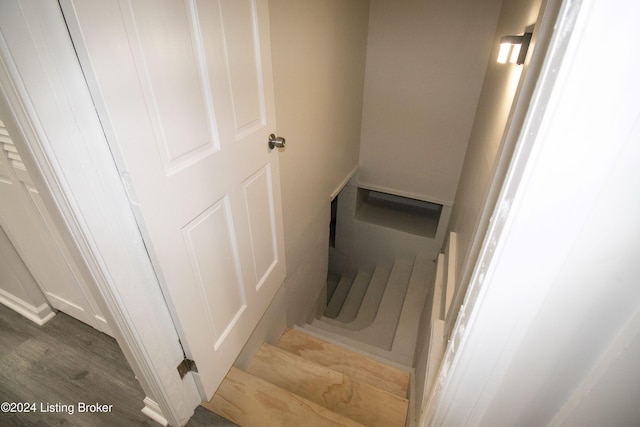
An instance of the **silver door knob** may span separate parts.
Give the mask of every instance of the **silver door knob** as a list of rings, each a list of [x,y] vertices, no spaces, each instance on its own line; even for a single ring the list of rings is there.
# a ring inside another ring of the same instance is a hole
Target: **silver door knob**
[[[276,135],[274,134],[270,134],[269,137],[268,143],[269,149],[280,148],[284,148],[286,143],[285,138],[281,137],[276,137]]]

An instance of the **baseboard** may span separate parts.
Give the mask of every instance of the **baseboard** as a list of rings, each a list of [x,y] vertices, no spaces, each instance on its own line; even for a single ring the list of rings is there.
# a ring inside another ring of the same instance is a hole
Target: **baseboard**
[[[148,397],[145,397],[143,401],[145,405],[141,412],[148,417],[157,422],[163,426],[168,426],[168,421],[164,417],[157,403]]]
[[[0,290],[0,302],[6,306],[22,315],[33,322],[41,326],[43,325],[56,315],[55,313],[48,304],[44,303],[38,307],[36,307],[9,293],[1,289]]]

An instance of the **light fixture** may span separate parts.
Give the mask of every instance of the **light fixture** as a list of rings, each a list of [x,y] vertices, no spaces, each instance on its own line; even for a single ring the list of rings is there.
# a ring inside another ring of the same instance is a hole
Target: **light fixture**
[[[520,65],[524,64],[528,48],[531,40],[532,34],[531,32],[527,32],[522,35],[515,36],[513,35],[503,36],[500,41],[500,49],[498,55],[497,62],[503,64],[508,62]]]

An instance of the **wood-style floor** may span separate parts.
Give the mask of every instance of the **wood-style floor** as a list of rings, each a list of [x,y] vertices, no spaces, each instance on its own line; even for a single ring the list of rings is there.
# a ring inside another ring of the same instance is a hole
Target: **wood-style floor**
[[[58,314],[46,324],[40,327],[0,304],[0,402],[36,403],[35,412],[25,413],[0,413],[0,426],[31,426],[36,427],[59,426],[156,426],[159,425],[140,412],[143,406],[144,394],[116,342],[110,337],[62,313]],[[191,427],[220,426],[231,426],[236,425],[200,407],[186,426]],[[94,405],[98,403],[112,406],[112,411],[104,413],[78,413],[79,402]]]

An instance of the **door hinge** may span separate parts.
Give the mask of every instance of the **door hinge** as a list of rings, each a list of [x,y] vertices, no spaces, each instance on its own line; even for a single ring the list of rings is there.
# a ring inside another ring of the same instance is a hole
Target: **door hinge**
[[[192,360],[185,357],[181,363],[177,366],[177,370],[179,374],[181,379],[185,377],[185,375],[189,372],[198,372],[197,367],[195,361]]]

